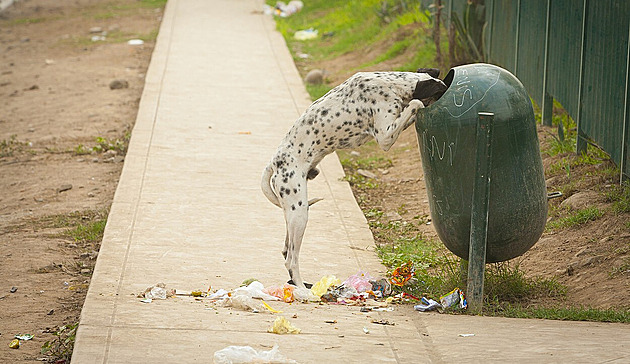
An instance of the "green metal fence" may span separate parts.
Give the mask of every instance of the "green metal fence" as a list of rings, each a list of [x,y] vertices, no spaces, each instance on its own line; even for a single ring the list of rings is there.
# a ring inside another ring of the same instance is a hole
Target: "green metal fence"
[[[630,177],[630,95],[630,0],[476,0],[473,4],[485,6],[485,17],[483,45],[485,61],[499,65],[511,71],[520,79],[534,100],[542,107],[543,123],[551,126],[551,111],[553,98],[559,101],[577,123],[578,133],[577,152],[585,151],[588,143],[596,144],[608,153],[621,170],[620,178]],[[469,0],[443,0],[444,19],[449,22],[454,18],[465,19]]]

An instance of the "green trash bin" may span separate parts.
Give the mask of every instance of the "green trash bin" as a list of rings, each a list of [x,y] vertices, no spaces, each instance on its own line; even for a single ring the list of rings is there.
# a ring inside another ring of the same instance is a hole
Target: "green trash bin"
[[[433,224],[440,238],[447,248],[461,258],[468,260],[471,220],[471,209],[475,168],[477,122],[479,112],[494,112],[494,126],[492,140],[492,166],[490,174],[490,184],[486,262],[498,262],[508,260],[523,254],[537,242],[544,230],[547,217],[547,195],[533,108],[529,97],[519,80],[506,70],[490,64],[472,64],[452,68],[444,80],[448,88],[441,98],[431,105],[419,111],[417,115],[416,128]]]

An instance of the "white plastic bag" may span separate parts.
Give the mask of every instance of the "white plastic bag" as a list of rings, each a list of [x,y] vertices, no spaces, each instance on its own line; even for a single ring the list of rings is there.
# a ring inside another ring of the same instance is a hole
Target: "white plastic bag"
[[[254,363],[267,363],[290,364],[298,363],[295,360],[289,359],[280,354],[278,346],[274,345],[273,349],[266,351],[258,351],[249,346],[229,346],[214,353],[213,364],[231,364]]]
[[[273,296],[263,292],[264,288],[265,288],[263,284],[257,281],[254,281],[245,287],[239,287],[233,291],[233,296],[238,295],[243,295],[247,296],[251,298],[257,298],[265,300],[276,300],[274,301],[281,300],[277,297]]]

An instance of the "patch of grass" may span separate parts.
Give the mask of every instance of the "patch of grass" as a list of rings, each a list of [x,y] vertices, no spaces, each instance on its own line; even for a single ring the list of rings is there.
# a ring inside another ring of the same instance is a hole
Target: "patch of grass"
[[[592,207],[572,212],[568,216],[551,221],[547,224],[546,229],[548,230],[567,229],[572,227],[579,226],[583,225],[591,221],[594,221],[602,217],[604,213],[603,211],[596,207]]]
[[[341,160],[342,167],[352,170],[363,169],[368,170],[372,170],[380,168],[390,168],[393,164],[392,160],[386,157],[379,155],[375,156],[361,157],[356,157],[352,156],[347,153],[343,153]]]
[[[486,265],[484,285],[484,299],[487,305],[495,305],[506,302],[516,303],[528,299],[539,297],[560,297],[566,295],[566,287],[563,286],[554,279],[532,278],[527,278],[522,270],[520,270],[518,264],[509,261],[496,263]]]
[[[76,336],[76,331],[78,326],[78,322],[72,324],[59,327],[53,334],[55,337],[53,340],[47,341],[41,346],[41,353],[52,357],[52,361],[59,363],[69,363],[71,359]]]
[[[319,99],[332,89],[332,87],[324,83],[316,85],[308,84],[307,83],[306,88],[308,93],[313,101]]]
[[[122,155],[124,155],[126,152],[131,134],[129,131],[126,131],[122,138],[109,139],[104,137],[96,137],[95,140],[96,144],[92,147],[84,146],[86,145],[80,144],[74,148],[73,152],[77,155],[83,155],[95,153],[102,153],[111,150],[115,151]]]
[[[17,140],[17,135],[13,134],[8,139],[0,140],[0,157],[7,157],[12,156],[16,152],[22,151],[28,144],[28,143]]]
[[[610,190],[605,193],[606,201],[612,203],[612,208],[615,213],[630,213],[630,181],[625,181],[620,185],[613,186]]]
[[[47,18],[39,17],[41,18],[20,18],[9,20],[7,25],[10,26],[20,25],[29,24],[34,24],[43,22],[47,20]]]
[[[106,219],[98,219],[96,220],[81,224],[67,230],[65,234],[73,238],[76,242],[93,243],[99,243],[101,242],[106,224]]]
[[[388,267],[390,271],[408,262],[412,262],[415,270],[413,279],[400,290],[410,293],[418,297],[423,295],[437,298],[458,285],[457,263],[451,254],[445,254],[443,248],[439,242],[431,241],[417,236],[401,236],[390,245],[381,245],[377,247],[377,252],[384,265]]]
[[[352,186],[358,188],[356,189],[364,190],[378,188],[378,183],[375,179],[368,178],[357,173],[349,173],[351,174],[346,173],[342,180],[346,181]]]
[[[431,35],[429,28],[430,19],[428,11],[421,9],[419,3],[413,2],[404,6],[385,7],[386,14],[383,13],[383,0],[353,0],[332,2],[324,0],[312,0],[299,12],[287,18],[276,18],[277,29],[282,33],[291,50],[309,54],[314,62],[334,58],[346,53],[360,49],[364,49],[384,40],[391,39],[404,27],[406,33],[413,29],[405,38],[394,43],[384,55],[377,55],[379,61],[367,59],[366,65],[376,64],[399,55],[407,49],[424,49],[427,44],[432,44]],[[297,41],[292,38],[295,31],[313,28],[319,31],[319,37],[313,40],[305,41]],[[426,66],[434,63],[435,53],[422,64]],[[276,1],[268,0],[267,4],[274,6]],[[420,63],[411,66],[408,70],[417,68]]]

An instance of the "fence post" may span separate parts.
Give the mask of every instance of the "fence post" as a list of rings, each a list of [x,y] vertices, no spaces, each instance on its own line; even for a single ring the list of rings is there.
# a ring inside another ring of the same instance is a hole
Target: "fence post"
[[[552,126],[553,97],[548,94],[547,89],[548,69],[548,65],[550,41],[550,22],[551,0],[547,0],[547,7],[545,31],[545,44],[544,49],[543,72],[543,87],[542,91],[541,114],[541,120],[543,125],[548,126]]]
[[[587,144],[581,127],[582,123],[582,104],[583,92],[584,66],[586,35],[587,13],[588,0],[584,0],[583,3],[582,32],[580,64],[580,71],[578,93],[578,107],[576,121],[577,126],[576,151],[577,154],[586,153],[587,148]]]
[[[483,295],[486,255],[490,188],[491,178],[491,148],[494,113],[478,112],[476,155],[476,171],[473,188],[469,253],[467,290],[469,309],[475,313],[481,313],[483,305]]]
[[[621,159],[620,157],[620,183],[622,183],[624,179],[624,172],[627,167],[630,156],[628,153],[627,146],[630,141],[627,140],[629,132],[630,122],[628,114],[629,102],[629,94],[630,72],[630,25],[629,27],[629,31],[627,48],[626,81],[625,85],[624,108],[622,132]],[[630,172],[629,170],[628,176],[630,176]]]

